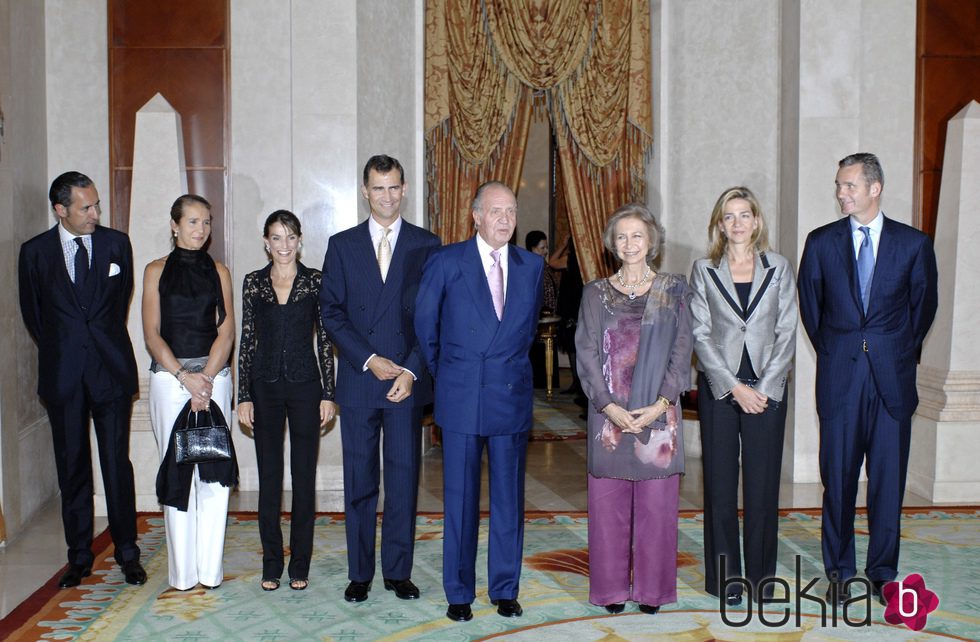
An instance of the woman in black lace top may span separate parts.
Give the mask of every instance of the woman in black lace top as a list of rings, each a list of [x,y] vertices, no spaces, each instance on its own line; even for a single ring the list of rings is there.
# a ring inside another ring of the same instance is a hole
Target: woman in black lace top
[[[204,248],[211,234],[211,205],[198,195],[182,195],[171,207],[171,227],[174,245],[172,253],[147,265],[144,274],[142,308],[144,339],[152,359],[149,389],[149,402],[152,428],[163,460],[168,450],[175,419],[190,399],[192,411],[208,409],[212,398],[227,419],[231,414],[231,381],[229,359],[234,340],[235,327],[230,272],[224,265],[213,260]],[[165,524],[169,557],[169,584],[179,590],[188,590],[199,583],[208,588],[216,588],[223,579],[222,557],[230,487],[236,483],[237,468],[233,465],[216,469],[195,465],[189,483],[182,487],[175,505],[164,505]]]
[[[277,590],[284,565],[283,542],[280,519],[283,472],[284,422],[288,416],[290,429],[292,488],[289,577],[292,590],[306,589],[312,552],[315,512],[315,476],[321,431],[335,415],[333,349],[320,323],[319,295],[322,272],[304,266],[298,259],[301,243],[301,223],[290,211],[278,210],[267,217],[263,233],[265,248],[272,262],[262,269],[246,275],[243,287],[243,319],[239,361],[238,421],[253,429],[260,485],[258,520],[263,550],[262,589]],[[317,351],[312,350],[314,332],[317,338]]]

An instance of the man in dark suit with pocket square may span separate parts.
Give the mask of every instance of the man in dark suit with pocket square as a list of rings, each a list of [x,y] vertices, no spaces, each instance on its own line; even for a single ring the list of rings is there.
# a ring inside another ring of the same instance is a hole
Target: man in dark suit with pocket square
[[[19,293],[23,319],[38,348],[38,393],[46,407],[51,425],[68,553],[68,567],[58,582],[63,589],[76,586],[91,573],[94,512],[89,419],[94,423],[105,490],[110,531],[115,547],[115,557],[128,584],[143,584],[146,579],[137,542],[134,478],[129,452],[130,422],[133,398],[138,389],[137,368],[126,322],[134,283],[131,242],[126,234],[98,225],[101,212],[98,192],[89,177],[71,170],[54,179],[48,195],[59,224],[23,244],[19,260]]]
[[[820,426],[820,469],[823,486],[822,539],[823,560],[829,583],[827,599],[842,604],[850,594],[849,585],[856,575],[854,517],[861,463],[866,466],[869,539],[865,572],[873,595],[884,604],[882,588],[897,577],[902,507],[910,445],[911,419],[917,406],[916,369],[922,344],[935,316],[938,302],[936,261],[931,240],[919,230],[885,217],[879,206],[885,178],[876,155],[861,152],[841,159],[836,177],[836,196],[844,218],[811,231],[806,241],[798,276],[801,319],[817,355],[816,400]]]
[[[343,455],[345,517],[349,583],[343,596],[349,603],[367,600],[375,571],[376,528],[382,457],[385,495],[381,539],[381,562],[384,587],[401,599],[418,599],[419,591],[412,581],[417,497],[421,455],[421,420],[423,408],[432,398],[431,378],[426,371],[413,329],[414,304],[422,269],[430,252],[441,244],[437,236],[401,219],[401,201],[407,191],[402,165],[391,156],[375,155],[368,160],[363,171],[361,192],[372,212],[365,222],[330,237],[322,271],[321,308],[323,326],[339,351],[335,399],[340,406],[341,436]]]

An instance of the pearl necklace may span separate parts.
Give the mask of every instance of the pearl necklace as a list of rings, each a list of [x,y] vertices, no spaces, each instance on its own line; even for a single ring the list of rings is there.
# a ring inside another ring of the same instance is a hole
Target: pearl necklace
[[[649,266],[647,266],[645,273],[639,281],[633,284],[627,284],[625,281],[622,268],[618,269],[617,276],[620,286],[629,291],[628,298],[631,300],[635,300],[636,296],[636,290],[641,287],[646,283],[652,272]]]

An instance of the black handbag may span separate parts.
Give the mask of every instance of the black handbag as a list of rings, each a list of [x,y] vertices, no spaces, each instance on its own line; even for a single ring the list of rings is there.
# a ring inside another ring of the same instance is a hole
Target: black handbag
[[[175,459],[178,464],[197,464],[231,460],[232,456],[232,437],[226,421],[217,406],[212,400],[210,410],[195,412],[190,410],[190,402],[185,406],[186,418],[186,427],[174,428],[174,437]]]

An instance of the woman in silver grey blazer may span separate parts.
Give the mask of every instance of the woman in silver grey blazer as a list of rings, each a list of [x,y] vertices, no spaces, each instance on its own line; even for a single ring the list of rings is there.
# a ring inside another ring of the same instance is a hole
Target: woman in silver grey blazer
[[[769,250],[767,228],[756,197],[745,186],[726,189],[715,203],[708,229],[709,257],[696,261],[691,274],[693,329],[698,365],[698,399],[704,475],[704,526],[705,590],[732,606],[741,604],[743,589],[760,601],[773,595],[773,583],[763,581],[775,575],[777,552],[778,495],[786,411],[786,381],[795,353],[795,336],[798,317],[794,272],[786,258]],[[739,548],[738,493],[740,450],[743,484],[745,574]]]

